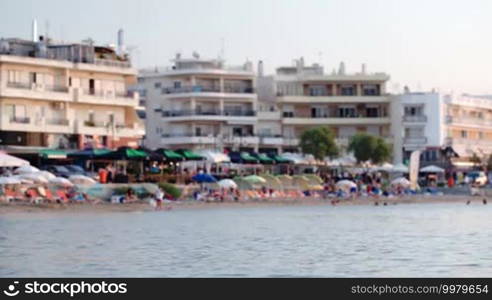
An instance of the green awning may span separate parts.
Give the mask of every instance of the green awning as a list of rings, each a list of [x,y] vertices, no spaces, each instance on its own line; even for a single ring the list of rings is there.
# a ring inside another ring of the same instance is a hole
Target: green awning
[[[290,160],[285,158],[279,155],[275,155],[274,158],[274,160],[278,163],[289,163],[292,161]]]
[[[146,159],[148,155],[143,151],[142,151],[128,147],[121,147],[116,150],[108,153],[107,153],[96,156],[96,158],[100,159],[119,160],[141,160]]]
[[[240,157],[241,155],[241,159],[247,161],[252,162],[256,162],[257,160],[257,159],[249,154],[250,153],[245,152],[241,152]]]
[[[184,160],[184,157],[178,153],[172,150],[166,149],[157,149],[156,152],[163,155],[167,160],[181,161]]]
[[[67,152],[62,150],[52,149],[44,149],[40,151],[39,154],[42,158],[49,159],[63,159],[67,158]]]
[[[190,150],[180,150],[179,153],[187,160],[202,160],[205,158],[195,153]]]
[[[265,154],[263,153],[259,153],[261,154],[257,154],[259,155],[257,156],[260,161],[260,162],[265,163],[272,163],[275,161],[269,157]]]

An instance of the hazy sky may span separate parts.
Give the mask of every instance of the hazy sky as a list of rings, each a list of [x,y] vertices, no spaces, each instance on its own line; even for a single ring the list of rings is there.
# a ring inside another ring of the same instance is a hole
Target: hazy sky
[[[238,65],[249,59],[255,62],[262,58],[267,72],[273,72],[274,67],[291,64],[293,58],[304,56],[307,63],[319,61],[329,73],[343,60],[349,72],[359,71],[362,63],[366,63],[369,72],[383,71],[391,75],[390,90],[399,84],[400,88],[407,84],[412,90],[436,88],[445,91],[480,93],[492,93],[492,1],[488,0],[260,0],[172,0],[96,0],[73,1],[59,0],[30,1],[26,0],[1,0],[0,5],[0,37],[30,37],[32,19],[37,17],[39,32],[44,33],[48,21],[49,35],[56,39],[75,41],[91,37],[98,43],[116,43],[117,29],[124,28],[126,45],[139,47],[132,52],[138,67],[167,65],[178,50],[188,57],[194,49],[204,57],[218,57],[224,40],[225,58],[229,64]]]

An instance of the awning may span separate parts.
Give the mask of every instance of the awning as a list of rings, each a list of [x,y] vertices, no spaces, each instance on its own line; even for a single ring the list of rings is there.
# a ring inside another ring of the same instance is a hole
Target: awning
[[[267,155],[263,153],[259,153],[257,156],[257,157],[260,161],[262,163],[267,164],[271,164],[275,162],[272,158],[268,157]]]
[[[114,151],[110,152],[100,156],[98,158],[104,159],[119,160],[142,160],[147,158],[148,156],[145,152],[135,149],[128,147],[121,147]]]
[[[103,148],[88,148],[83,150],[70,153],[67,156],[70,158],[88,159],[97,158],[97,157],[108,153],[112,151],[111,150]]]
[[[249,154],[250,153],[245,152],[241,152],[240,156],[242,160],[243,160],[250,163],[256,163],[257,161],[257,159]]]
[[[13,167],[28,166],[30,163],[27,161],[14,156],[9,155],[5,153],[0,153],[0,167]]]
[[[273,158],[277,163],[291,163],[292,161],[286,158],[279,155],[274,155]]]
[[[176,161],[180,161],[184,160],[184,157],[178,153],[172,150],[166,149],[161,148],[161,149],[156,150],[156,152],[163,155],[167,160]]]
[[[63,159],[67,158],[67,152],[62,150],[52,149],[44,149],[39,152],[39,154],[42,158],[49,159]]]
[[[186,160],[204,160],[204,157],[201,156],[195,153],[190,150],[179,150],[178,153],[182,155]]]

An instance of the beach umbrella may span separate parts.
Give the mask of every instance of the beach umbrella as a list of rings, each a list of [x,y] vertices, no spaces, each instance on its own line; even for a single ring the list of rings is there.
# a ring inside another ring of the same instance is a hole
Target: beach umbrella
[[[20,184],[21,182],[21,180],[19,178],[15,177],[0,177],[0,185],[15,184]]]
[[[233,180],[229,179],[223,179],[218,182],[219,187],[224,188],[237,188],[237,185]]]
[[[428,166],[421,169],[420,168],[420,172],[425,173],[443,173],[445,170],[441,168],[434,165],[430,165]]]
[[[41,171],[35,174],[39,174],[44,177],[49,181],[52,179],[56,178],[56,176],[50,172],[48,171],[43,171],[45,170]]]
[[[206,158],[202,156],[197,154],[190,150],[182,149],[175,151],[178,153],[182,156],[187,160],[191,160],[195,161],[199,160],[203,160]]]
[[[410,186],[411,184],[409,180],[403,177],[401,177],[394,179],[391,183],[391,185],[397,186],[401,186],[405,188],[411,187]]]
[[[392,170],[394,166],[391,164],[387,162],[386,162],[381,165],[382,166],[378,166],[374,169],[378,171],[383,171],[388,172],[392,171]]]
[[[9,155],[5,153],[0,153],[0,167],[14,167],[27,166],[31,164],[27,161],[14,156]]]
[[[274,190],[279,190],[283,188],[282,182],[276,177],[270,174],[260,174],[259,176],[265,179],[266,181],[266,186],[269,188],[276,189]]]
[[[401,163],[394,165],[391,171],[397,173],[408,173],[408,169],[409,170],[407,166]]]
[[[185,158],[180,154],[174,151],[169,149],[160,148],[155,151],[156,152],[162,155],[163,155],[166,160],[175,162],[179,161],[183,161]]]
[[[89,185],[96,184],[97,182],[93,179],[87,176],[83,175],[72,175],[67,179],[74,184],[87,185]]]
[[[357,186],[353,181],[347,180],[341,180],[336,183],[336,185],[337,189],[350,190],[352,188],[357,188]]]
[[[196,152],[196,153],[207,160],[207,162],[214,163],[219,163],[230,162],[230,157],[225,154],[220,152],[209,150],[200,150]]]
[[[164,156],[161,154],[157,152],[151,150],[145,147],[140,146],[140,147],[136,149],[139,151],[141,151],[147,154],[147,159],[151,161],[160,161],[164,160]]]
[[[263,178],[257,175],[251,175],[249,176],[243,177],[244,180],[252,184],[261,184],[266,183],[266,180]]]
[[[25,165],[21,166],[15,170],[14,171],[15,174],[24,174],[40,172],[41,171],[37,168],[29,165]]]
[[[28,173],[20,174],[19,177],[25,179],[26,179],[38,184],[47,184],[49,181],[39,172],[35,172],[37,173]]]
[[[217,179],[213,176],[209,174],[205,173],[201,173],[192,177],[192,180],[199,183],[213,183],[217,182]]]
[[[73,186],[73,183],[69,180],[65,178],[61,177],[54,177],[56,178],[49,179],[49,183],[56,185],[65,186],[65,187],[69,187]]]
[[[245,178],[242,177],[237,177],[232,180],[237,184],[237,188],[241,190],[250,190],[254,189],[253,185],[249,182],[243,179]]]
[[[324,183],[323,179],[320,177],[314,174],[305,174],[304,176],[309,180],[311,184],[318,184],[320,185]]]

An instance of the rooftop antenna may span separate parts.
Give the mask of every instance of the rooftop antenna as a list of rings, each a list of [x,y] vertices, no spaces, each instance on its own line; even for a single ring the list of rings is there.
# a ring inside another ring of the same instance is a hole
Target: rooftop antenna
[[[45,39],[47,42],[49,37],[49,33],[50,25],[49,20],[46,20],[45,23]]]
[[[38,41],[37,24],[37,20],[35,19],[33,19],[32,24],[32,40],[33,42],[37,42]]]
[[[221,60],[225,60],[225,40],[222,36],[221,41],[221,45],[220,56]]]

